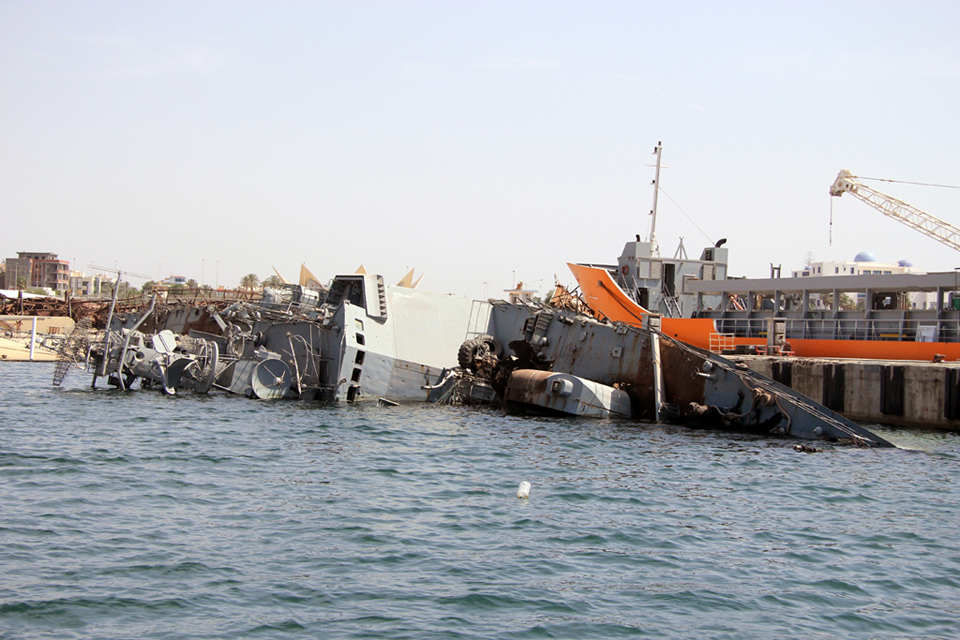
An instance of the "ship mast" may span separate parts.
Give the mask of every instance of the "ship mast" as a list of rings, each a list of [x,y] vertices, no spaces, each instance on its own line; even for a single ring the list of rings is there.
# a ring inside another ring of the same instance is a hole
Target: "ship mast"
[[[655,233],[657,206],[659,187],[659,179],[661,163],[662,147],[662,141],[658,143],[653,152],[656,157],[656,165],[655,177],[653,181],[654,191],[652,208],[650,212],[651,219],[649,241],[651,248],[651,254],[654,256],[659,256],[659,247],[656,240]]]

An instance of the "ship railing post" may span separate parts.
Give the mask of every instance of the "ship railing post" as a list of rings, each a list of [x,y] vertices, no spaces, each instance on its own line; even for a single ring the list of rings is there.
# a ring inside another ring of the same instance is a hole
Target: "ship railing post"
[[[660,344],[660,336],[661,318],[653,314],[645,314],[644,319],[646,326],[650,331],[652,352],[652,361],[654,377],[654,416],[656,422],[660,422],[660,413],[663,402],[663,375],[661,363]]]
[[[37,318],[35,315],[32,319],[32,323],[30,343],[29,356],[29,361],[34,361],[34,356],[36,339],[37,327]]]
[[[937,321],[936,336],[934,337],[934,341],[942,341],[944,312],[944,307],[946,292],[943,286],[937,288]]]
[[[96,388],[96,382],[98,377],[105,377],[107,374],[107,368],[111,343],[110,328],[118,298],[119,288],[121,278],[119,270],[117,273],[117,279],[115,283],[105,331],[104,350],[102,361],[98,370],[95,370],[91,384],[91,388]]]

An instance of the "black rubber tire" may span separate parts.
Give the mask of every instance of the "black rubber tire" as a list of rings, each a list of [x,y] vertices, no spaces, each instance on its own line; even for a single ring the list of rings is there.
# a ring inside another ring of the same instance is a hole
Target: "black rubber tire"
[[[475,358],[479,357],[492,356],[499,358],[503,353],[502,345],[496,339],[489,335],[484,334],[463,343],[459,349],[458,354],[458,362],[461,367],[467,369],[472,369]]]
[[[473,365],[473,359],[479,345],[479,341],[475,338],[464,342],[460,347],[458,353],[458,362],[461,367],[465,369],[471,369]]]
[[[501,357],[503,353],[503,346],[492,336],[484,334],[474,339],[478,344],[477,350],[474,354],[475,357],[480,356],[490,356]]]

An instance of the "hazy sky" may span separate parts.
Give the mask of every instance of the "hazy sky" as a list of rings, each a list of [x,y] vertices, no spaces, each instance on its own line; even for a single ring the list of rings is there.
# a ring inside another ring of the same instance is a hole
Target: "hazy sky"
[[[363,265],[396,283],[411,267],[426,273],[421,288],[475,297],[499,295],[515,277],[545,291],[555,278],[573,283],[565,262],[614,262],[626,241],[649,232],[653,147],[662,140],[665,154],[657,232],[663,253],[673,256],[681,236],[691,257],[720,237],[728,238],[732,274],[766,278],[772,263],[798,269],[806,258],[843,260],[870,249],[884,262],[906,258],[930,272],[960,267],[960,255],[847,196],[833,201],[833,243],[829,245],[830,185],[841,168],[865,176],[960,186],[960,2],[907,2],[413,2],[16,2],[0,0],[0,258],[22,251],[53,251],[81,268],[95,263],[156,277],[174,274],[235,287],[245,273],[296,277],[302,262],[323,280]],[[872,182],[879,189],[960,226],[960,190]]]

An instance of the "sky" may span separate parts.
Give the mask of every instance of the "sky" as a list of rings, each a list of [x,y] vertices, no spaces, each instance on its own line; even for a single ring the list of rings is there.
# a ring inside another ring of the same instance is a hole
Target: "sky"
[[[155,279],[179,274],[207,284],[234,287],[247,273],[296,279],[303,263],[322,281],[363,266],[395,283],[414,268],[424,289],[475,298],[498,297],[518,281],[545,293],[554,283],[575,284],[566,262],[615,263],[626,241],[650,235],[654,147],[662,140],[663,156],[656,233],[663,255],[674,256],[681,239],[689,256],[726,237],[732,276],[769,277],[771,264],[799,270],[806,260],[849,260],[866,249],[887,263],[907,259],[928,272],[960,268],[959,254],[848,196],[830,199],[828,189],[842,168],[860,176],[960,186],[960,2],[648,2],[560,1],[62,2],[0,0],[0,258],[24,251],[53,252],[89,274],[95,264]],[[960,190],[883,182],[870,185],[960,227]]]

